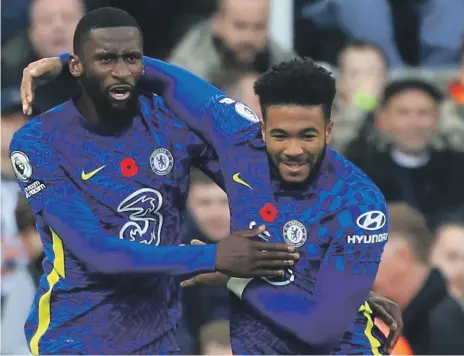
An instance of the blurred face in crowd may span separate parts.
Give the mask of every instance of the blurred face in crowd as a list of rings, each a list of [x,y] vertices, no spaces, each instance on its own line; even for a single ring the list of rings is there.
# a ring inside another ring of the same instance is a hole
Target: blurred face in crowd
[[[31,13],[29,35],[31,41],[39,57],[52,57],[64,52],[72,52],[72,48],[73,34],[80,19],[83,15],[83,10],[81,0],[35,0],[31,2]]]
[[[227,236],[230,231],[230,214],[227,196],[225,192],[218,186],[214,183],[209,183],[195,182],[191,184],[187,203],[189,210],[201,231],[209,238],[215,241],[217,241]]]
[[[326,124],[323,111],[321,106],[278,105],[265,108],[265,118],[262,124],[262,131],[266,146],[267,151],[272,161],[277,168],[282,179],[286,182],[292,184],[297,184],[305,182],[309,177],[313,169],[319,162],[323,154],[325,148],[330,142],[333,122]]]
[[[362,94],[369,95],[378,100],[382,93],[386,82],[387,74],[387,68],[384,57],[375,49],[368,46],[356,47],[348,48],[340,55],[338,87],[337,89],[339,97],[342,102],[353,102],[355,94]]]
[[[410,246],[406,240],[401,234],[395,233],[390,233],[388,242],[385,247],[374,285],[374,290],[386,297],[396,300],[399,292],[395,282],[405,273],[408,273],[409,269],[414,262],[415,257]]]
[[[464,225],[446,225],[438,230],[435,243],[431,252],[431,263],[442,271],[449,282],[451,293],[460,298],[464,298]]]
[[[258,96],[254,92],[254,82],[258,79],[258,74],[246,74],[242,76],[239,80],[238,87],[239,92],[237,96],[243,102],[262,119],[261,109]]]
[[[269,8],[269,0],[221,0],[219,10],[215,16],[214,21],[214,29],[215,33],[224,43],[235,56],[237,61],[243,64],[250,64],[254,62],[257,54],[265,48],[268,34]]]
[[[420,90],[414,89],[410,89],[399,93],[395,95],[388,101],[380,112],[378,118],[379,128],[389,134],[396,147],[406,153],[413,153],[422,151],[429,145],[438,129],[439,113],[439,106],[432,97]]]
[[[140,31],[135,27],[123,27],[100,28],[91,30],[89,38],[83,44],[79,54],[73,57],[70,63],[70,72],[79,79],[81,85],[97,107],[113,110],[123,110],[134,109],[137,104],[136,85],[143,73],[143,43]]]
[[[9,177],[13,177],[13,170],[11,166],[11,161],[9,157],[9,146],[11,142],[13,136],[15,132],[19,130],[26,122],[27,118],[20,110],[18,107],[18,111],[11,113],[7,115],[2,115],[1,122],[1,150],[2,164],[1,168],[3,174]]]

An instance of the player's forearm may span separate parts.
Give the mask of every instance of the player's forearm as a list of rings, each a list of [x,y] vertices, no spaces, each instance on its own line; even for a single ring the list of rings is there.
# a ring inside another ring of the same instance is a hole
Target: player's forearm
[[[105,236],[90,208],[76,199],[63,200],[58,203],[49,205],[43,212],[43,217],[48,225],[62,240],[67,249],[86,265],[89,270],[96,273],[111,274],[138,273],[146,273],[176,275],[204,272],[210,272],[215,270],[215,245],[195,246],[156,246],[137,243],[113,237]]]
[[[359,308],[367,298],[373,282],[373,278],[366,276],[350,276],[340,271],[333,270],[331,273],[318,276],[316,293],[312,297],[307,291],[294,283],[283,286],[274,286],[261,279],[255,279],[249,282],[243,290],[242,299],[260,314],[263,319],[284,330],[310,346],[319,354],[326,354],[331,350],[335,348],[352,323]]]

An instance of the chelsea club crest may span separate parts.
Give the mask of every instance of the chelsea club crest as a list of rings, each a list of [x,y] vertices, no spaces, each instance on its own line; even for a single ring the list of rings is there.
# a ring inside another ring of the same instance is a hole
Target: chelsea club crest
[[[159,148],[154,150],[150,157],[150,165],[155,174],[162,176],[170,173],[172,169],[174,164],[174,160],[173,156],[170,151],[164,148]]]
[[[283,228],[283,235],[286,242],[296,247],[302,246],[305,242],[307,238],[307,231],[305,227],[300,221],[293,220],[286,223]]]

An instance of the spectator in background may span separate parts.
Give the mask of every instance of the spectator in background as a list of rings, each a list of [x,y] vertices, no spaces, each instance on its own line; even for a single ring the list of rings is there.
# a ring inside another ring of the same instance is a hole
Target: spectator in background
[[[421,214],[403,203],[389,204],[390,228],[389,241],[385,249],[374,286],[376,292],[398,303],[403,310],[404,335],[411,346],[415,354],[462,354],[464,350],[464,340],[462,332],[464,328],[464,311],[461,307],[448,293],[445,278],[439,270],[431,268],[428,264],[428,258],[433,236]]]
[[[459,45],[464,28],[463,16],[464,10],[464,2],[453,0],[337,0],[325,0],[323,1],[306,1],[310,3],[304,7],[302,12],[304,17],[320,28],[335,28],[343,32],[347,38],[364,39],[379,45],[387,55],[388,61],[393,68],[401,67],[407,65],[439,68],[456,67],[459,62]]]
[[[30,63],[44,57],[52,57],[64,52],[72,52],[72,41],[74,32],[78,22],[84,13],[84,7],[81,0],[33,0],[30,6],[30,22],[28,30],[15,36],[4,45],[2,49],[2,88],[9,86],[20,86],[23,69]],[[70,77],[68,81],[56,81],[37,89],[34,114],[39,114],[63,102],[78,92],[77,82]]]
[[[226,71],[235,69],[244,70],[254,70],[261,73],[267,70],[270,66],[295,57],[295,53],[283,49],[276,43],[270,39],[268,29],[270,5],[268,0],[219,0],[217,10],[211,19],[202,22],[193,27],[184,37],[174,49],[168,61],[183,67],[211,82],[218,75]]]
[[[372,43],[358,40],[347,45],[340,53],[338,59],[337,96],[334,104],[333,119],[336,128],[333,133],[331,146],[343,153],[347,144],[354,139],[363,126],[367,125],[364,131],[371,131],[373,124],[373,112],[381,99],[386,83],[388,75],[388,66],[386,58],[381,49]]]
[[[201,285],[182,290],[183,314],[178,332],[178,339],[182,354],[197,354],[206,347],[210,350],[225,343],[221,340],[227,340],[227,345],[230,350],[229,328],[220,328],[212,334],[218,340],[207,338],[210,342],[201,346],[199,342],[202,330],[211,330],[216,328],[211,325],[218,325],[229,324],[229,291],[222,287]],[[199,239],[206,243],[215,243],[229,234],[230,230],[230,212],[226,193],[207,176],[197,168],[191,167],[191,181],[187,203],[187,216],[181,233],[185,244],[190,244],[191,239]],[[212,344],[217,340],[217,345]]]
[[[36,229],[35,220],[31,208],[24,197],[18,193],[18,204],[15,212],[16,220],[19,232],[19,237],[27,253],[28,260],[27,264],[20,264],[13,274],[10,279],[10,291],[4,307],[1,330],[2,334],[2,347],[1,351],[2,355],[12,354],[19,355],[29,354],[28,345],[24,333],[24,325],[30,310],[40,277],[43,273],[42,264],[44,257],[43,248],[39,234]]]
[[[218,320],[220,321],[215,321],[203,327],[200,332],[200,355],[232,355],[232,351],[230,345],[230,340],[229,336],[230,332],[230,324],[223,320]]]
[[[452,148],[464,152],[464,40],[461,47],[461,62],[459,71],[457,71],[455,80],[450,84],[448,92],[448,96],[442,108],[442,114],[443,119],[441,125],[441,131],[442,131],[447,143]]]
[[[448,281],[450,294],[452,295],[464,305],[464,213],[461,211],[460,213],[449,217],[440,223],[436,232],[435,240],[431,252],[430,258],[431,264],[440,269]]]
[[[212,84],[223,91],[232,98],[242,101],[244,103],[257,114],[259,118],[262,118],[261,108],[258,97],[254,92],[254,84],[260,74],[253,71],[241,72],[243,71],[229,71],[212,80]]]
[[[404,201],[427,216],[428,220],[445,211],[453,211],[464,204],[464,164],[464,154],[447,150],[439,151],[432,147],[432,142],[439,129],[439,108],[442,98],[441,93],[432,85],[424,81],[413,79],[408,79],[390,83],[385,90],[382,105],[376,116],[376,124],[388,137],[391,143],[385,153],[376,147],[357,146],[358,152],[346,153],[347,157],[366,173],[378,186],[389,202],[396,201]]]
[[[1,150],[1,176],[0,180],[1,196],[1,207],[0,214],[1,220],[0,227],[1,225],[2,286],[1,290],[2,302],[5,302],[8,295],[11,275],[23,258],[21,248],[16,237],[17,233],[17,228],[15,218],[15,208],[17,203],[19,188],[16,180],[14,174],[9,153],[9,147],[14,133],[26,123],[27,117],[23,115],[22,110],[19,92],[19,88],[7,88],[2,90],[1,95],[1,138],[0,142]]]

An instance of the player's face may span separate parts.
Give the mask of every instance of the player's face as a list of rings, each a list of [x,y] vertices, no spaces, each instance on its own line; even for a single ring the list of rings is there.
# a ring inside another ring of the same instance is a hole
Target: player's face
[[[136,104],[136,86],[143,72],[144,67],[143,62],[142,38],[139,30],[135,27],[116,27],[112,28],[102,28],[92,30],[90,37],[83,46],[82,54],[80,60],[83,70],[80,79],[83,86],[94,101],[106,104],[113,109],[127,109]]]
[[[320,160],[323,154],[326,144],[330,143],[331,134],[333,123],[326,124],[323,112],[320,106],[311,106],[283,105],[281,106],[271,106],[265,109],[265,121],[262,126],[263,136],[265,140],[267,152],[278,170],[282,179],[288,183],[302,183],[308,179],[312,170]]]
[[[217,241],[227,236],[230,231],[230,214],[227,196],[225,192],[220,187],[213,183],[193,183],[190,188],[188,199],[188,204],[189,210],[198,226],[205,235],[212,240]]]
[[[427,94],[419,90],[409,90],[392,97],[380,113],[379,118],[380,126],[388,132],[396,146],[404,152],[413,152],[421,151],[427,147],[431,142],[435,133],[438,129],[439,114],[437,105],[433,99]]]

